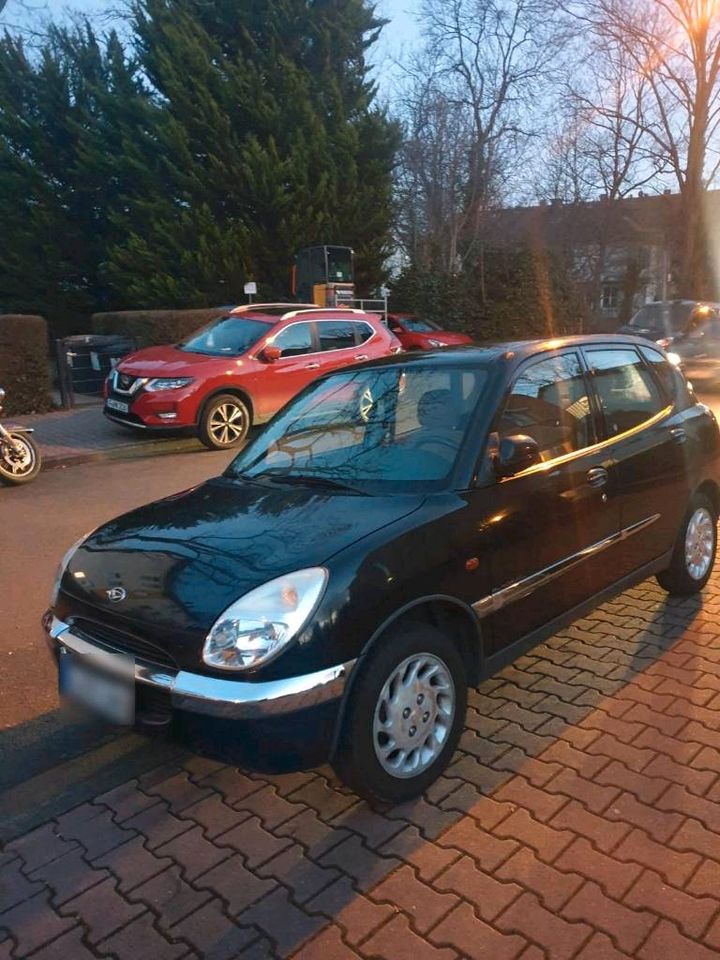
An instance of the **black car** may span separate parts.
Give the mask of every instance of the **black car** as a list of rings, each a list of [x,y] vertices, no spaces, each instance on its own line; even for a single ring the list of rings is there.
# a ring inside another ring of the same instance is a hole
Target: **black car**
[[[698,317],[683,334],[676,337],[670,347],[672,360],[681,367],[684,374],[696,389],[708,391],[717,390],[720,385],[720,316],[713,312],[705,316]]]
[[[276,755],[307,765],[329,758],[345,781],[366,798],[398,802],[422,792],[448,764],[463,728],[467,690],[606,598],[653,574],[672,594],[695,594],[706,584],[715,559],[720,445],[718,425],[660,349],[640,339],[600,336],[451,349],[389,358],[336,372],[316,381],[279,413],[218,478],[104,524],[65,557],[45,624],[65,693],[124,723],[210,715],[228,737],[254,746],[254,761],[264,765]]]
[[[646,304],[639,309],[628,323],[619,328],[618,333],[639,336],[656,342],[665,347],[670,347],[677,337],[682,336],[696,323],[711,316],[717,316],[720,305],[706,301],[686,300],[675,300],[673,301],[657,301]]]

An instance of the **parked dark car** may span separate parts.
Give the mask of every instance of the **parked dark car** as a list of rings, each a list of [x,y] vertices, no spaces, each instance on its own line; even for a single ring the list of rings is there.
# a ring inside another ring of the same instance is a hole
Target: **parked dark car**
[[[672,359],[680,366],[688,380],[699,390],[712,391],[720,388],[720,317],[715,311],[696,317],[685,332],[674,340],[670,348]]]
[[[678,336],[682,335],[695,323],[712,315],[717,315],[720,304],[694,300],[675,300],[673,301],[658,301],[646,304],[639,309],[628,323],[620,327],[619,333],[640,336],[658,343],[668,349]]]
[[[690,595],[704,588],[714,564],[720,490],[720,435],[714,415],[696,400],[662,350],[640,339],[600,336],[451,349],[386,358],[328,375],[306,388],[235,458],[222,476],[106,523],[66,554],[45,622],[65,692],[120,722],[187,716],[188,712],[230,719],[233,739],[256,746],[253,762],[267,765],[277,755],[305,766],[329,758],[347,783],[370,800],[402,801],[425,790],[449,763],[465,721],[466,690],[610,596],[653,574],[671,594]]]

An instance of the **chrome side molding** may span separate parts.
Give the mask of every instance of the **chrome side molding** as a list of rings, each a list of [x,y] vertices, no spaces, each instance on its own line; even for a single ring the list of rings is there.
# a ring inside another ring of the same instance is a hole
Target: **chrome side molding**
[[[587,560],[649,527],[660,519],[661,514],[655,514],[625,528],[527,577],[499,588],[473,604],[473,609],[478,617],[482,618],[497,612],[512,603],[525,598]]]

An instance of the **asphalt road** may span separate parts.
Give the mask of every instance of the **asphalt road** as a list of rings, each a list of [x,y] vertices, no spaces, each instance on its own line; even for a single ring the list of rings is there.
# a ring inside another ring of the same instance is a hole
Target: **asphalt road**
[[[104,788],[176,754],[177,745],[108,729],[59,706],[56,690],[56,674],[41,634],[40,619],[47,605],[57,565],[65,550],[84,534],[110,518],[146,502],[183,490],[221,472],[232,455],[206,451],[139,459],[103,462],[43,472],[30,486],[0,489],[0,824],[0,840],[47,818],[56,807],[67,807]]]
[[[12,489],[0,488],[0,813],[0,841],[28,829],[55,814],[183,752],[178,743],[116,731],[75,714],[58,703],[55,671],[46,650],[39,622],[45,610],[57,565],[65,550],[81,536],[103,522],[138,505],[180,491],[221,472],[232,455],[205,451],[122,461],[116,460],[45,472],[30,486]],[[720,395],[705,398],[720,418]]]

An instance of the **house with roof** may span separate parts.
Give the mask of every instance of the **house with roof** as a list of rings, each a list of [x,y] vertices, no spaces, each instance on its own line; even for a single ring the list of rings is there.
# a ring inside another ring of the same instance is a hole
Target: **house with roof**
[[[614,330],[645,303],[675,297],[677,293],[673,281],[679,263],[681,232],[679,227],[682,210],[680,195],[667,192],[660,195],[641,195],[619,199],[603,199],[568,203],[556,200],[538,205],[499,209],[489,215],[482,234],[484,242],[496,246],[523,245],[532,248],[539,258],[548,250],[563,258],[587,305],[593,330]],[[720,212],[720,191],[710,191],[706,196],[706,221],[714,224]]]

